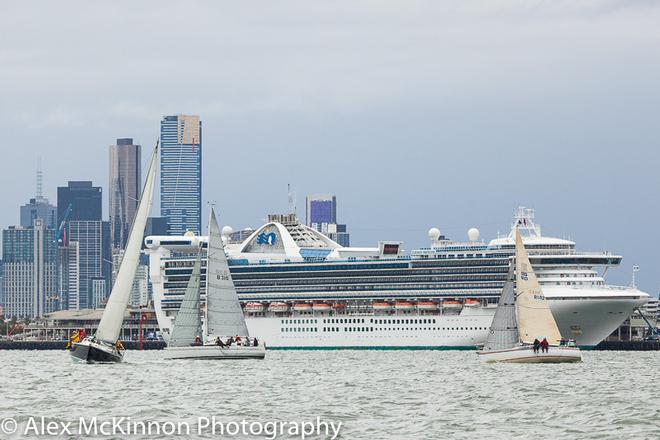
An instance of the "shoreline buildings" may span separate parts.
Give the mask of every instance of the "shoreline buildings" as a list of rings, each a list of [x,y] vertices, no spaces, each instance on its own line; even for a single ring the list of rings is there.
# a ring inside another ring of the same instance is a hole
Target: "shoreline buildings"
[[[202,130],[200,117],[195,115],[164,116],[161,121],[160,144],[160,209],[161,217],[167,218],[168,228],[168,235],[182,235],[189,231],[200,235],[202,228],[201,214],[202,186]]]

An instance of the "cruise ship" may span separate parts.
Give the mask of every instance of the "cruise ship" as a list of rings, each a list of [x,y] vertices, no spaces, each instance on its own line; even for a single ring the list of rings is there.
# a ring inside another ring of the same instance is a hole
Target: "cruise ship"
[[[638,307],[647,302],[649,296],[635,288],[606,285],[604,276],[608,269],[621,263],[622,257],[608,252],[584,252],[577,250],[574,241],[543,236],[535,223],[533,210],[521,207],[515,211],[510,235],[483,242],[476,228],[469,229],[467,241],[452,241],[433,227],[429,232],[430,246],[405,253],[401,242],[383,241],[376,247],[343,247],[319,232],[300,223],[294,214],[270,215],[266,224],[253,231],[235,233],[228,227],[222,228],[232,276],[243,307],[250,333],[266,342],[270,348],[303,349],[363,348],[418,349],[471,348],[484,344],[515,248],[513,236],[514,227],[521,231],[533,265],[563,336],[574,339],[582,347],[594,346],[617,328]],[[168,337],[192,269],[195,253],[206,246],[206,237],[189,234],[182,236],[150,236],[145,239],[157,318],[164,338]]]

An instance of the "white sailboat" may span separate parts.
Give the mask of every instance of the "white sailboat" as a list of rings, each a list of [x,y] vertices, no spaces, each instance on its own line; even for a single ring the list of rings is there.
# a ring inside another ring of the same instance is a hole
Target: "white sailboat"
[[[74,360],[90,363],[101,363],[122,362],[124,353],[123,347],[119,340],[119,336],[138,264],[147,220],[152,204],[153,190],[157,166],[158,152],[159,148],[157,143],[152,155],[147,176],[126,247],[120,266],[119,271],[97,330],[95,334],[80,341],[71,344],[70,353]]]
[[[214,211],[212,207],[209,224],[208,257],[206,271],[206,283],[207,281],[205,316],[206,328],[203,335],[200,314],[201,261],[201,250],[197,257],[180,309],[176,317],[165,353],[166,359],[228,359],[265,358],[266,345],[256,339],[250,339],[243,312],[230,273],[220,231]],[[235,340],[236,336],[240,337],[240,343]],[[231,338],[233,343],[226,343]]]
[[[532,363],[556,363],[579,362],[583,359],[578,348],[563,340],[548,304],[543,294],[528,257],[520,233],[516,229],[516,262],[515,279],[513,275],[513,267],[510,268],[508,277],[501,296],[486,343],[478,355],[481,360],[487,362]],[[534,340],[539,341],[545,339],[548,343],[547,349],[534,348]],[[514,278],[516,286],[514,291]]]

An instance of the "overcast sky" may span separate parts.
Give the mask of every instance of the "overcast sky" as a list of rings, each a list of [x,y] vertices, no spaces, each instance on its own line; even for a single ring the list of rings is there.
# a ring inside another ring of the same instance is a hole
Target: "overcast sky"
[[[409,249],[427,244],[426,231],[434,225],[453,238],[464,239],[467,228],[477,226],[486,240],[507,232],[516,205],[534,207],[545,234],[574,239],[583,250],[607,250],[624,255],[622,267],[608,273],[610,283],[629,284],[631,265],[640,264],[639,284],[654,296],[660,286],[660,173],[660,4],[656,2],[596,1],[305,1],[263,2],[0,2],[0,150],[1,154],[0,226],[19,223],[18,206],[34,195],[36,159],[43,156],[46,196],[55,201],[56,187],[70,180],[91,180],[108,188],[108,147],[118,137],[134,137],[148,151],[156,141],[163,114],[200,114],[203,121],[204,199],[217,201],[224,225],[258,227],[267,213],[287,210],[287,182],[297,188],[298,210],[304,217],[304,194],[330,192],[337,194],[339,220],[348,224],[354,245],[375,245],[379,239],[401,239]]]

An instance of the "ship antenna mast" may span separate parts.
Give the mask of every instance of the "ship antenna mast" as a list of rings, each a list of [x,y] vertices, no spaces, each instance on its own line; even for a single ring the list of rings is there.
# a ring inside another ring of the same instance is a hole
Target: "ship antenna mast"
[[[295,194],[292,190],[290,184],[287,184],[288,193],[289,213],[292,214],[296,214],[297,208],[296,210],[295,199]]]

